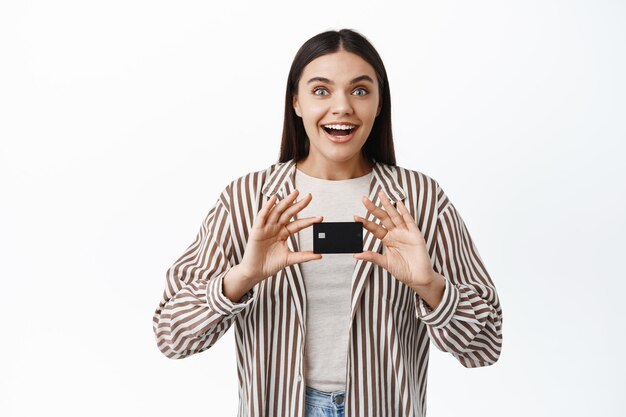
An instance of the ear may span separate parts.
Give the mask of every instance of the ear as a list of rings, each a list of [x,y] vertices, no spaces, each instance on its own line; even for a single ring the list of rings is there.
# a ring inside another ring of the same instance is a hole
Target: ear
[[[292,102],[294,110],[299,117],[302,117],[300,109],[297,95],[294,95],[293,98]]]

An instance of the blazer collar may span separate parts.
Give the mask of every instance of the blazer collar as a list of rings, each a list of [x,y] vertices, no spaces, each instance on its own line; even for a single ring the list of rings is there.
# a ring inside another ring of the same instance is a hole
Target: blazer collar
[[[268,200],[272,195],[277,193],[281,199],[295,189],[295,185],[296,163],[295,158],[285,162],[275,164],[271,173],[262,192]],[[402,200],[406,197],[405,191],[397,179],[396,171],[396,167],[379,162],[374,159],[375,164],[372,173],[372,179],[370,185],[370,194],[376,189],[381,188],[392,203]]]

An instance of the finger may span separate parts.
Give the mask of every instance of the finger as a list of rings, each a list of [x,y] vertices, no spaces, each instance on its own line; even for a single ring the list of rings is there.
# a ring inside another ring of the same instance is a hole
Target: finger
[[[353,256],[354,258],[364,260],[373,263],[386,269],[386,256],[376,252],[370,251],[365,251],[360,253],[355,253]]]
[[[288,223],[292,217],[299,212],[305,207],[309,204],[312,199],[312,196],[309,192],[304,198],[288,207],[280,216],[278,220],[278,224],[284,225]]]
[[[409,229],[417,229],[419,230],[415,221],[404,204],[400,199],[397,204],[398,206],[398,210],[402,216]]]
[[[400,228],[407,229],[407,226],[404,220],[402,215],[398,212],[389,199],[386,194],[382,190],[378,194],[381,201],[391,220],[395,226]]]
[[[270,198],[262,207],[257,214],[257,216],[259,220],[261,226],[264,226],[266,222],[267,218],[268,215],[271,209],[274,205],[276,200],[276,194],[275,194],[270,197]]]
[[[386,211],[376,205],[370,200],[366,196],[362,196],[362,200],[367,210],[380,220],[385,227],[390,230],[394,228],[395,224],[391,220],[388,215]]]
[[[275,194],[271,197],[275,197],[274,199],[274,203],[269,207],[267,212],[266,215],[266,224],[269,220],[269,217],[280,201],[278,199],[278,194]]]
[[[298,232],[303,229],[315,223],[321,222],[323,220],[323,216],[318,216],[316,217],[311,217],[300,219],[295,220],[289,223],[285,226],[289,232],[289,234],[293,234]]]
[[[301,252],[290,252],[287,257],[287,266],[308,261],[322,259],[322,254],[317,254],[312,251],[303,251]]]
[[[271,212],[268,216],[267,223],[272,224],[277,223],[279,217],[285,209],[292,205],[297,196],[299,192],[296,188],[296,190],[292,191],[289,195],[282,199]]]
[[[357,215],[353,215],[355,219],[363,223],[363,227],[369,231],[377,238],[381,240],[384,238],[388,231],[380,225],[372,221],[366,219]]]

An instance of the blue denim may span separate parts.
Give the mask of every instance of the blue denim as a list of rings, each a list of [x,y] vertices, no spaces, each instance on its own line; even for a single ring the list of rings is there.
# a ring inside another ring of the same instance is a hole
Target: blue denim
[[[320,391],[306,385],[305,392],[305,417],[344,417],[344,412],[345,390],[341,390],[329,392]]]

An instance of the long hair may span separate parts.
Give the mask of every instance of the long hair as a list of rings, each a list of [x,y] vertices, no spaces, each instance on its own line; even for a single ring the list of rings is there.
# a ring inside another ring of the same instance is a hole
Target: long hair
[[[381,110],[374,122],[371,132],[361,150],[367,159],[374,160],[390,165],[396,165],[391,122],[391,103],[389,85],[385,67],[378,53],[370,42],[364,36],[350,29],[344,29],[337,31],[327,31],[316,35],[305,42],[296,53],[289,72],[285,98],[285,109],[282,139],[280,150],[279,162],[285,162],[291,159],[300,160],[308,155],[310,144],[301,118],[297,116],[293,107],[293,98],[298,92],[298,84],[304,69],[309,62],[321,56],[339,51],[341,49],[358,55],[373,67],[378,81]]]

